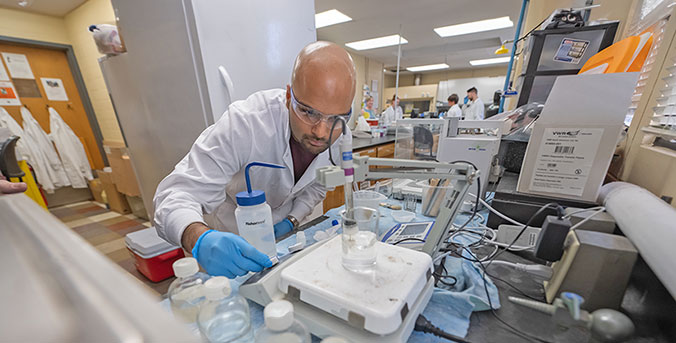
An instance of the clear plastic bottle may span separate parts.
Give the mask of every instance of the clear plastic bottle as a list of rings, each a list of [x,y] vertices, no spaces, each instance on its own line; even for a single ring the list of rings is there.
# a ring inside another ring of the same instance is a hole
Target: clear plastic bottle
[[[274,301],[267,305],[264,310],[264,315],[265,327],[256,334],[255,343],[307,343],[311,342],[311,338],[309,332],[301,323],[294,319],[294,314],[293,305],[289,302],[285,300]]]
[[[220,276],[218,277],[213,277],[204,284],[207,302],[202,305],[197,317],[197,325],[203,337],[209,342],[233,342],[242,343],[254,341],[249,308],[247,301],[237,294],[232,294],[229,280],[225,277]]]
[[[235,210],[235,216],[238,228],[239,235],[261,252],[265,254],[271,259],[277,256],[272,216],[270,206],[265,202],[249,205],[237,194],[237,198],[238,206]],[[256,201],[265,201],[265,197],[262,193],[262,199],[256,200],[254,199],[252,203]],[[254,191],[255,194],[261,191]]]
[[[176,317],[188,323],[195,322],[200,305],[206,300],[204,292],[204,284],[210,277],[206,274],[199,272],[199,267],[196,259],[191,257],[186,257],[178,260],[172,264],[175,276],[178,278],[172,282],[168,290],[168,296],[171,306],[172,311]]]
[[[245,175],[247,190],[236,194],[236,201],[238,205],[234,212],[240,237],[242,237],[259,251],[265,254],[275,263],[277,256],[274,231],[274,225],[270,206],[266,202],[265,192],[258,190],[252,190],[249,171],[251,167],[258,166],[283,169],[285,167],[273,164],[257,162],[253,162],[248,164],[245,170]]]

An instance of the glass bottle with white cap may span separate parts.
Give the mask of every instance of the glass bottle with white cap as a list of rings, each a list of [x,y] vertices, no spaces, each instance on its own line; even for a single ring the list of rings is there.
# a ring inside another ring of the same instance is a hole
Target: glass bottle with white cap
[[[293,305],[288,301],[282,300],[272,302],[265,307],[264,314],[265,328],[258,332],[255,339],[255,343],[307,343],[311,342],[311,338],[307,329],[299,322],[294,317],[294,312]]]
[[[229,278],[218,276],[208,280],[204,285],[207,302],[202,305],[197,317],[197,325],[203,337],[209,342],[236,342],[241,343],[253,341],[253,335],[249,307],[247,301],[239,295],[232,293]]]
[[[168,296],[171,306],[172,311],[177,318],[189,323],[195,322],[200,305],[206,300],[203,285],[209,279],[208,275],[199,271],[199,267],[196,259],[191,257],[185,257],[174,262],[172,266],[177,279],[173,281],[169,287]]]

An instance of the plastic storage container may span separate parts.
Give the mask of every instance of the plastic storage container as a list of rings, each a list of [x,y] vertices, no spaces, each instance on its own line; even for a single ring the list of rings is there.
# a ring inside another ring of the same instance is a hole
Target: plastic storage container
[[[237,224],[239,235],[258,250],[267,255],[274,262],[277,258],[277,254],[274,231],[274,224],[272,220],[271,208],[266,202],[265,192],[258,190],[252,190],[249,171],[252,166],[259,166],[282,169],[286,167],[277,165],[257,162],[253,162],[248,164],[245,170],[245,175],[247,190],[236,194],[236,199],[238,206],[235,210],[235,217]]]
[[[204,284],[210,277],[206,274],[199,272],[199,267],[196,259],[189,257],[176,260],[172,266],[177,279],[173,281],[169,287],[168,296],[171,306],[172,311],[175,317],[189,323],[195,322],[200,307],[206,299],[205,295]]]
[[[204,285],[207,302],[202,305],[197,317],[197,322],[201,335],[209,342],[234,342],[243,343],[253,341],[253,333],[251,322],[249,307],[247,301],[237,294],[233,294],[230,286],[230,282],[226,277],[218,276],[207,280]]]
[[[155,228],[151,227],[125,235],[125,243],[128,249],[135,258],[135,265],[138,271],[153,282],[158,282],[166,279],[174,275],[172,264],[177,260],[185,256],[183,251],[180,247],[170,244],[158,236]]]
[[[280,300],[272,302],[265,307],[264,314],[265,327],[256,334],[255,343],[307,343],[311,342],[311,338],[307,329],[299,322],[294,317],[294,312],[293,305],[289,302],[285,300]]]

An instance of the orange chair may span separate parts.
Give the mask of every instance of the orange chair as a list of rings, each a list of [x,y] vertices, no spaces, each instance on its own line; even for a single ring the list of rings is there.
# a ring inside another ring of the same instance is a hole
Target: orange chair
[[[647,57],[653,42],[653,34],[650,32],[645,32],[638,36],[632,36],[622,40],[614,44],[592,56],[584,65],[578,74],[595,74],[625,72],[635,72],[640,71]]]

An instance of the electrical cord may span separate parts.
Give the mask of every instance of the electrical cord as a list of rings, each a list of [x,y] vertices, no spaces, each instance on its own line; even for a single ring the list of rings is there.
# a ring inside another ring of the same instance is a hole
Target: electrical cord
[[[514,45],[518,42],[525,39],[526,38],[539,27],[550,17],[548,16],[535,26],[528,32],[514,42]]]
[[[470,343],[470,342],[460,337],[450,334],[435,326],[425,317],[421,313],[417,318],[415,324],[414,330],[426,333],[429,333],[442,338],[452,341],[460,343]]]
[[[345,120],[341,117],[337,117],[336,119],[331,126],[331,128],[329,136],[329,141],[328,145],[329,145],[328,149],[329,159],[333,166],[337,165],[332,158],[331,148],[332,136],[334,130],[336,125],[339,121],[342,123],[342,134],[345,135],[347,131],[346,128],[346,124]]]
[[[507,247],[500,251],[495,254],[488,262],[487,266],[490,266],[491,262],[503,253],[511,248],[518,240],[526,230],[531,224],[534,219],[540,215],[543,211],[554,205],[557,210],[559,218],[562,218],[564,215],[564,211],[563,207],[553,201],[552,203],[548,203],[544,205],[536,212],[531,216],[523,227],[511,243]]]
[[[581,209],[574,211],[563,216],[565,217],[562,218],[571,218],[573,215],[581,213],[594,211],[603,209],[604,211],[605,209],[605,207],[601,206],[596,206],[598,207],[593,207],[589,208]]]
[[[397,241],[393,243],[392,244],[392,245],[396,245],[401,243],[404,242],[408,241],[425,242],[425,240],[417,238],[404,238],[404,239]]]
[[[437,266],[435,271],[432,273],[435,278],[435,287],[439,283],[449,287],[454,287],[457,283],[457,279],[455,276],[449,275],[447,270],[445,267],[445,261],[446,257],[441,259],[441,263]],[[453,282],[447,282],[443,279],[448,279],[449,277]]]
[[[519,222],[509,217],[494,209],[492,206],[482,199],[479,199],[480,203],[487,208],[492,212],[499,216],[499,217],[512,223],[513,224],[521,226],[526,225],[524,224]],[[476,198],[476,195],[471,193],[467,193],[471,196]]]
[[[492,302],[488,288],[486,277],[486,268],[482,262],[474,255],[470,249],[464,248],[477,262],[483,271],[482,276],[485,291],[491,312],[495,318],[514,333],[519,336],[528,340],[544,343],[550,343],[547,341],[539,338],[527,333],[521,331],[517,329],[508,323],[498,316]]]
[[[605,211],[605,208],[601,208],[585,218],[579,222],[573,225],[570,229],[571,230],[575,230],[582,225],[593,218],[595,216]]]
[[[464,229],[474,218],[476,215],[478,211],[479,203],[479,197],[476,197],[475,205],[473,209],[472,214],[468,219],[459,229],[460,230]],[[451,164],[459,163],[463,163],[471,165],[478,173],[479,170],[476,165],[471,162],[463,160],[457,160],[450,163],[453,163]],[[481,181],[480,176],[477,176],[477,194],[481,194]]]
[[[478,227],[466,228],[462,231],[457,231],[452,234],[449,238],[453,238],[462,235],[481,235],[480,242],[484,244],[493,245],[495,246],[509,248],[510,251],[517,251],[532,250],[535,246],[511,246],[505,243],[495,241],[497,237],[496,231],[482,224]],[[486,232],[490,232],[491,236],[490,238],[486,239]],[[471,230],[484,230],[483,234]]]
[[[496,276],[488,273],[486,271],[486,275],[487,275],[491,278],[499,281],[505,284],[523,296],[532,300],[537,301],[541,301],[543,300],[529,295],[517,287],[507,281]]]

